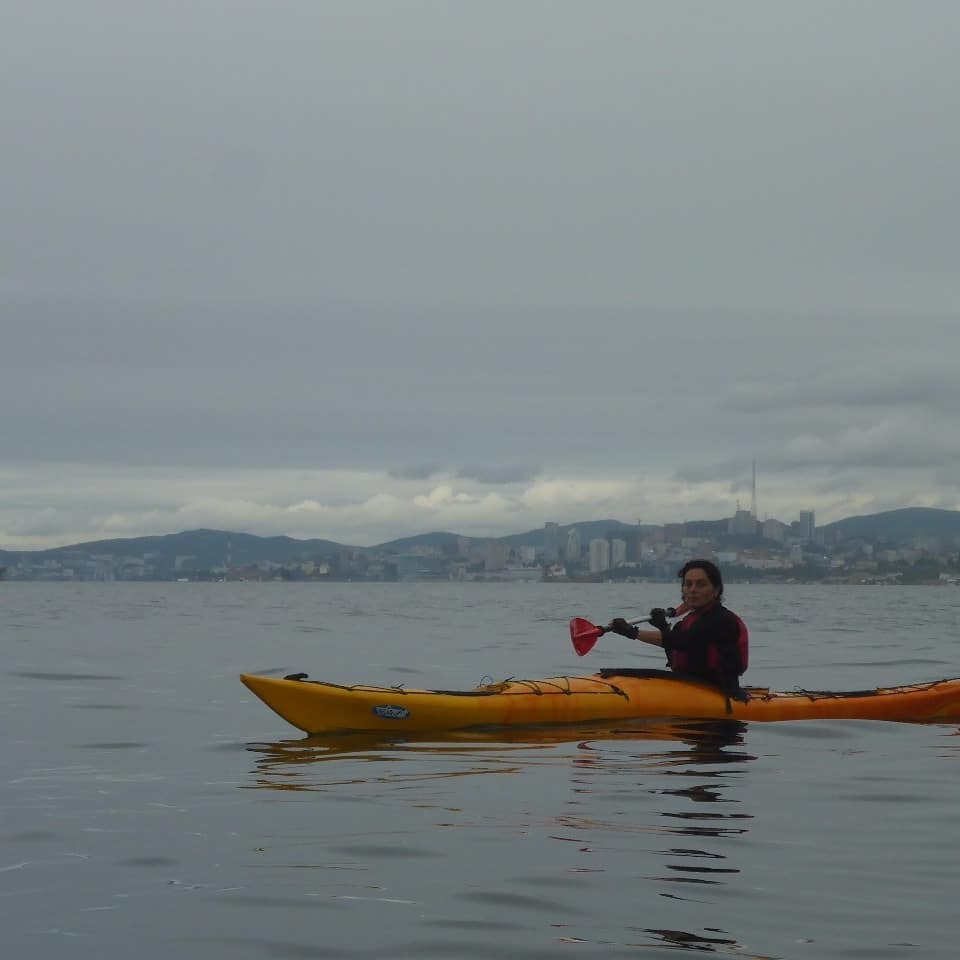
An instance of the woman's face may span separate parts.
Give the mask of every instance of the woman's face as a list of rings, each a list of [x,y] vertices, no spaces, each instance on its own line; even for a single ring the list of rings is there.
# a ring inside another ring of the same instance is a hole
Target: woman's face
[[[682,582],[682,599],[687,606],[693,609],[701,608],[710,604],[717,598],[719,591],[711,582],[705,570],[694,567],[687,571]]]

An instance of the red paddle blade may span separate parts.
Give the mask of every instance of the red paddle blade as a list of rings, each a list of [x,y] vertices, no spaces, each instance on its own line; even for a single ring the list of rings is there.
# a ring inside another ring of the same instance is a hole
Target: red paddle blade
[[[584,618],[576,617],[569,621],[570,636],[574,649],[579,656],[583,656],[591,650],[598,639],[604,632],[603,628],[596,626]]]

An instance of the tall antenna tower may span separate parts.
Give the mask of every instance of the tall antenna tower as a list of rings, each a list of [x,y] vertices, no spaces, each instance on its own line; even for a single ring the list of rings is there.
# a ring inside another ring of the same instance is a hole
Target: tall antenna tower
[[[751,513],[754,520],[758,519],[757,505],[756,482],[756,462],[754,459],[752,466],[752,488],[751,509]]]

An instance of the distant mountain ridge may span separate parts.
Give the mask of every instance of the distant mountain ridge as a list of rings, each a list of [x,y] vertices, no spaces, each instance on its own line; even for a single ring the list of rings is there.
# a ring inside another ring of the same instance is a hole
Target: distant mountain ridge
[[[608,519],[596,521],[587,521],[557,526],[561,542],[565,543],[570,531],[576,529],[583,545],[595,538],[607,538],[636,533],[638,529],[646,533],[657,529],[657,525],[644,525],[628,524],[618,520]],[[545,538],[544,527],[523,533],[488,539],[498,539],[514,547],[523,545],[544,546]]]
[[[31,556],[39,559],[59,557],[76,552],[90,555],[135,556],[153,554],[170,563],[178,556],[192,556],[198,566],[212,567],[224,565],[228,557],[231,565],[244,566],[266,560],[282,563],[300,559],[305,553],[320,554],[335,552],[347,548],[333,541],[320,539],[298,540],[286,536],[266,537],[237,532],[199,529],[170,534],[85,542],[39,551],[0,551],[0,558],[12,558],[16,556]]]
[[[921,507],[905,508],[868,515],[851,517],[823,525],[823,529],[829,533],[835,533],[843,539],[862,537],[870,539],[883,539],[900,542],[919,537],[939,537],[952,538],[960,536],[960,511]]]
[[[176,556],[192,556],[197,567],[213,567],[225,565],[244,566],[267,560],[281,564],[333,554],[342,550],[403,554],[417,547],[430,546],[440,548],[456,543],[462,535],[445,531],[430,532],[396,539],[369,547],[359,547],[324,539],[297,539],[286,536],[263,537],[248,533],[201,529],[169,534],[85,542],[39,551],[0,551],[0,564],[12,563],[24,555],[39,559],[58,557],[75,552],[91,555],[138,556],[153,554],[171,563]],[[870,515],[852,517],[824,525],[823,529],[844,539],[860,537],[903,542],[919,537],[960,538],[960,511],[931,508],[904,508]],[[571,530],[576,528],[584,545],[592,539],[622,536],[641,530],[648,533],[662,526],[629,524],[612,519],[557,525],[562,544]],[[511,546],[529,545],[543,548],[545,529],[541,527],[526,532],[498,537],[462,537],[473,542],[501,541]],[[685,521],[692,536],[721,531],[727,521]]]

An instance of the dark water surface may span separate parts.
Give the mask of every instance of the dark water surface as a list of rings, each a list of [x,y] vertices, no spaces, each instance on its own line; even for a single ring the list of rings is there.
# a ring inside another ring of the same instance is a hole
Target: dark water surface
[[[375,738],[306,739],[252,697],[236,679],[239,672],[309,672],[313,679],[466,689],[485,680],[589,672],[605,666],[661,666],[658,651],[606,636],[584,660],[574,655],[565,626],[571,616],[635,615],[675,599],[667,586],[504,584],[2,584],[0,588],[0,634],[6,656],[0,684],[4,744],[0,759],[0,944],[10,958],[435,958],[676,957],[682,952],[763,958],[955,958],[959,952],[960,738],[956,727],[840,721],[742,725],[661,722],[556,732],[391,742]],[[734,586],[728,601],[750,624],[753,642],[749,682],[781,688],[858,688],[960,676],[960,591],[954,588]]]

